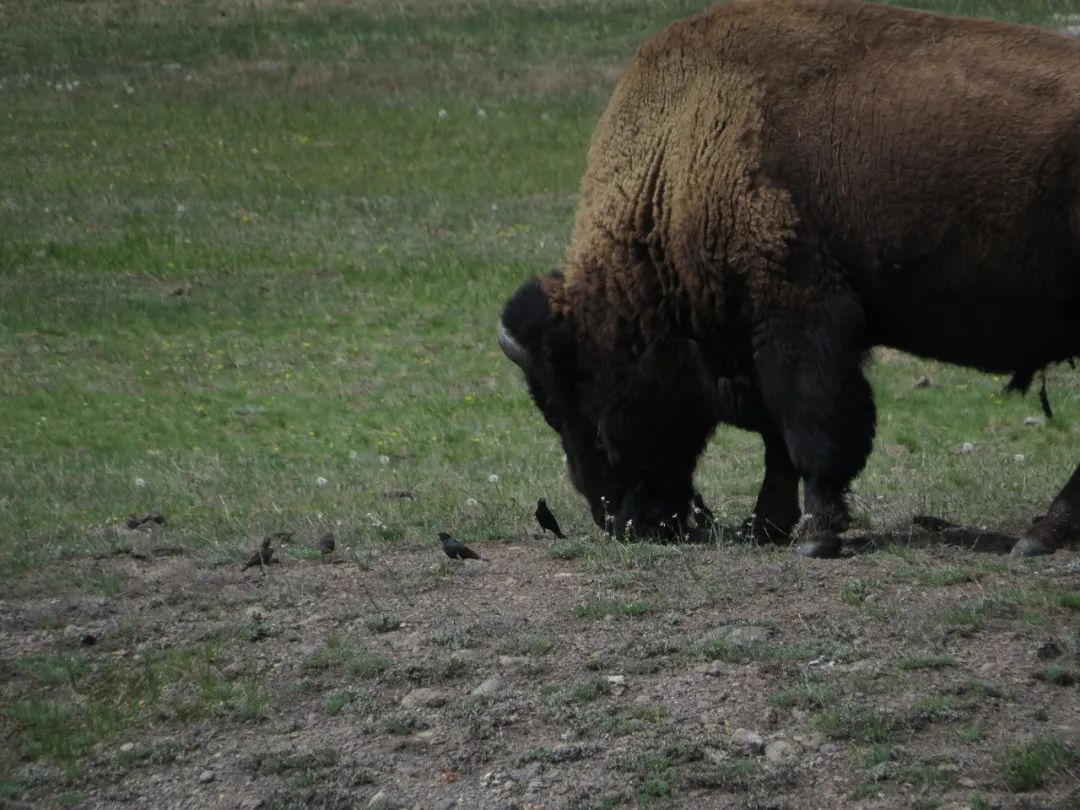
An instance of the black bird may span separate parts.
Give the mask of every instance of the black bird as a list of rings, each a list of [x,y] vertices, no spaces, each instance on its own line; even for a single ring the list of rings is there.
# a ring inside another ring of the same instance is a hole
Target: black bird
[[[254,552],[244,565],[242,570],[257,566],[261,567],[270,564],[272,561],[274,551],[271,545],[271,537],[266,535],[261,542],[260,548]]]
[[[557,538],[565,539],[565,536],[561,530],[556,519],[548,507],[544,498],[540,498],[537,503],[537,507],[535,512],[535,516],[539,524],[545,532],[550,531],[554,533]]]
[[[332,533],[328,532],[319,539],[317,545],[324,558],[328,555],[333,553],[335,549],[335,540]]]
[[[438,536],[442,544],[443,550],[448,557],[452,559],[472,559],[488,561],[479,554],[445,532],[438,532]]]

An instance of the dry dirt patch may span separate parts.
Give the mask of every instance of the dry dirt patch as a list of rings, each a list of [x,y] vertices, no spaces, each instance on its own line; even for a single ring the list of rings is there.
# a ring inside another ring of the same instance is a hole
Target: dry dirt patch
[[[147,660],[195,649],[194,676],[231,697],[185,718],[167,696],[185,685],[162,683],[154,709],[132,711],[129,723],[103,739],[74,772],[40,761],[8,763],[30,802],[69,792],[89,806],[438,807],[604,807],[658,804],[684,807],[959,806],[984,797],[995,807],[1065,807],[1078,798],[1075,759],[1050,770],[1023,794],[1008,791],[1006,755],[1018,743],[1059,740],[1070,757],[1080,736],[1080,701],[1075,683],[1052,676],[1080,670],[1080,640],[1074,596],[1080,588],[1080,556],[1068,551],[1034,564],[951,549],[880,551],[836,561],[804,561],[782,551],[726,547],[599,546],[525,538],[508,545],[479,542],[491,563],[454,564],[441,559],[436,543],[340,553],[335,565],[287,551],[264,575],[191,557],[68,561],[73,575],[91,564],[123,584],[114,596],[28,598],[0,603],[0,657],[6,670],[26,675],[19,662],[78,653],[91,669],[104,666],[135,679]],[[89,676],[73,685],[8,679],[7,703],[41,697],[77,703],[92,694]],[[9,721],[5,730],[13,745],[25,738],[25,729]]]

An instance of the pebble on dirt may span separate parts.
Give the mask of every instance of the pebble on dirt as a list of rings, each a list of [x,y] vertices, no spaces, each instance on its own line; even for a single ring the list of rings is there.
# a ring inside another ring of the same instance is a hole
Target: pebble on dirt
[[[214,781],[216,777],[215,772],[211,770],[203,770],[200,774],[198,778],[200,783],[207,784]]]

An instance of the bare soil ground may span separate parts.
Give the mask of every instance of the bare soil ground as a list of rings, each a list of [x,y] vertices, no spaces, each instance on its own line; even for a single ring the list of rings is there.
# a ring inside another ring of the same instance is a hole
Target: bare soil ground
[[[6,807],[55,801],[91,807],[267,807],[576,808],[644,805],[690,807],[1078,807],[1080,794],[1075,746],[1080,740],[1080,612],[1080,553],[1067,551],[1033,562],[904,540],[839,561],[800,560],[787,550],[726,546],[674,546],[556,543],[532,536],[510,543],[476,542],[491,562],[446,562],[433,539],[384,548],[340,549],[333,564],[285,547],[281,564],[247,571],[183,555],[125,554],[55,564],[84,574],[87,565],[126,584],[114,597],[12,598],[0,602],[0,654],[9,702],[42,685],[20,674],[18,662],[78,652],[92,672],[114,672],[107,688],[119,703],[127,693],[150,705],[73,769],[38,760],[12,770],[26,790]],[[211,702],[210,714],[184,716],[162,691],[186,689],[162,676],[153,700],[133,687],[145,662],[182,649],[207,650],[194,678],[257,697],[244,713]],[[1051,766],[1023,782],[1024,756],[1049,739],[1065,752]],[[54,699],[94,700],[85,679],[51,687]],[[18,724],[5,720],[8,747],[20,740]],[[65,571],[49,570],[41,578],[60,581]],[[157,539],[137,540],[151,553]]]

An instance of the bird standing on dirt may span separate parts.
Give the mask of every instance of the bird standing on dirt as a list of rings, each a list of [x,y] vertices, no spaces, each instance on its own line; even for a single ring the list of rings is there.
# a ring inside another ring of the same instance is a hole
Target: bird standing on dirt
[[[272,561],[274,551],[271,545],[272,541],[270,536],[265,536],[261,542],[260,548],[256,550],[244,565],[242,570],[246,570],[251,567],[269,565]]]
[[[438,536],[442,544],[443,550],[448,557],[452,559],[472,559],[488,561],[479,554],[445,532],[438,532]]]
[[[544,498],[540,498],[537,503],[535,514],[536,519],[543,530],[553,532],[557,538],[565,539],[565,536],[561,530],[556,519],[548,507]]]
[[[336,546],[334,537],[332,533],[328,532],[318,539],[317,545],[323,556],[325,558],[334,552]]]
[[[130,514],[126,520],[126,525],[129,530],[141,530],[145,531],[166,524],[164,516],[158,511],[153,511],[144,515]]]

